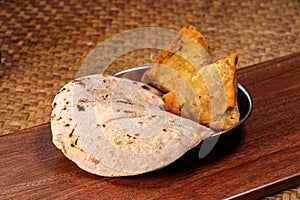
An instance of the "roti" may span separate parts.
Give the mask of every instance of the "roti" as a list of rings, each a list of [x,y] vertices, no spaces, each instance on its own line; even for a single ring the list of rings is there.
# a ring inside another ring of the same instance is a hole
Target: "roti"
[[[239,122],[239,112],[237,102],[237,90],[236,67],[238,58],[237,54],[233,54],[214,63],[210,55],[209,47],[201,33],[197,31],[194,27],[189,26],[182,29],[170,45],[161,55],[152,68],[146,71],[142,78],[143,83],[149,83],[166,94],[163,97],[166,110],[175,114],[195,121],[203,125],[219,130],[226,130]]]
[[[180,117],[164,110],[164,103],[158,92],[149,86],[144,84],[126,79],[107,76],[98,74],[80,78],[72,81],[64,86],[56,96],[53,102],[53,109],[51,119],[51,126],[53,138],[53,142],[57,148],[61,150],[64,154],[81,168],[91,173],[103,176],[127,176],[140,174],[158,169],[170,164],[179,158],[189,150],[214,133],[212,130],[191,120]]]

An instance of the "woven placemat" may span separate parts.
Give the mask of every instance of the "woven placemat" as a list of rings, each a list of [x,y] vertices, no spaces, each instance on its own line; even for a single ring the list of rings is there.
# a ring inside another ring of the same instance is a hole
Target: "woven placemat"
[[[11,133],[15,131],[50,121],[51,105],[52,100],[57,91],[65,84],[77,76],[77,72],[84,60],[95,47],[106,39],[118,33],[136,28],[147,27],[158,27],[178,30],[187,25],[192,25],[198,28],[206,38],[210,45],[215,59],[224,57],[234,52],[239,54],[239,68],[281,56],[300,51],[300,0],[285,0],[255,1],[250,0],[236,1],[217,0],[196,2],[191,0],[179,1],[145,1],[104,0],[96,1],[79,0],[61,1],[56,0],[48,1],[10,1],[0,0],[0,49],[1,53],[0,76],[0,135]],[[122,69],[151,62],[158,55],[159,51],[151,49],[145,49],[131,52],[118,58],[110,67],[108,73]],[[130,42],[123,44],[131,46]],[[150,40],[146,36],[144,40]],[[299,187],[295,191],[299,193]]]
[[[300,185],[297,186],[297,187],[289,189],[290,190],[283,191],[277,194],[271,195],[272,196],[268,196],[262,199],[263,200],[300,200]]]

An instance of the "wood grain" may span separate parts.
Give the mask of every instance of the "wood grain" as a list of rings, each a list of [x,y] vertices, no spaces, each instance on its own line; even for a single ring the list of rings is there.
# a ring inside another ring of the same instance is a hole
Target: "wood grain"
[[[198,148],[194,149],[177,161],[164,169],[138,176],[121,178],[106,178],[87,173],[79,168],[71,161],[64,157],[62,153],[51,144],[51,132],[49,123],[28,129],[9,135],[0,137],[0,199],[39,199],[43,198],[56,199],[97,199],[101,198],[128,199],[218,199],[228,198],[245,199],[254,199],[295,185],[300,184],[300,133],[299,129],[300,87],[300,52],[294,54],[238,70],[238,81],[243,84],[251,94],[253,99],[254,109],[250,117],[240,130],[232,134],[222,137],[213,151],[203,159],[197,159]]]

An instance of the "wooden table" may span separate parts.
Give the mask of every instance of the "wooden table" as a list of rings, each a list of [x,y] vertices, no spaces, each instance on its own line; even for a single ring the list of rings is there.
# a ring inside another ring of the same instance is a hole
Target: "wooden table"
[[[53,198],[66,199],[73,198],[77,199],[90,198],[98,199],[103,198],[126,199],[159,199],[163,198],[184,199],[196,199],[249,198],[253,199],[300,184],[300,133],[299,129],[300,109],[300,52],[245,68],[238,71],[238,78],[240,83],[245,86],[252,96],[254,105],[254,109],[250,117],[241,130],[233,134],[222,137],[213,151],[209,156],[201,160],[197,158],[197,149],[190,152],[170,166],[161,170],[133,177],[117,178],[105,178],[90,174],[82,170],[64,156],[51,142],[51,132],[49,123],[28,129],[12,134],[0,137],[0,199],[30,199]]]

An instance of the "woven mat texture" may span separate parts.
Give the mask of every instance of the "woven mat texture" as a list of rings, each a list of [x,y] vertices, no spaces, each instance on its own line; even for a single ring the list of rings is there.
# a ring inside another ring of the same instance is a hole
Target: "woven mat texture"
[[[65,84],[76,77],[77,73],[86,57],[97,45],[115,34],[136,28],[147,27],[158,27],[176,30],[188,25],[192,25],[198,28],[206,38],[211,47],[215,59],[224,57],[234,52],[239,54],[239,68],[300,51],[300,0],[275,0],[265,1],[247,0],[229,1],[225,0],[201,1],[186,0],[178,1],[155,1],[97,0],[93,1],[79,0],[62,1],[54,0],[28,1],[0,0],[0,49],[1,53],[0,76],[0,135],[11,133],[19,130],[50,121],[51,103],[57,91]],[[120,56],[109,68],[108,73],[122,69],[151,62],[161,51],[150,49],[142,49]],[[299,193],[299,187],[281,195],[270,197],[270,199],[281,199],[288,195],[292,198]],[[124,45],[131,46],[130,42],[125,41]],[[144,36],[143,40],[150,40]]]

